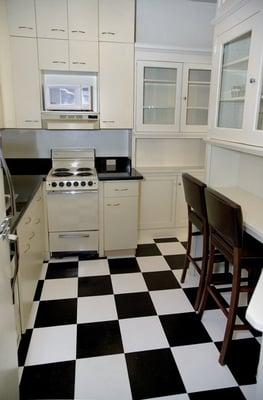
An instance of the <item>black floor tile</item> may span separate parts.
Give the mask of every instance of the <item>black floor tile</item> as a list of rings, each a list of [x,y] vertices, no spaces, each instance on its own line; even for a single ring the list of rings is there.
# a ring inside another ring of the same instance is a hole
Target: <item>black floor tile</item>
[[[246,400],[246,399],[239,387],[232,387],[230,388],[226,388],[222,389],[212,390],[200,392],[196,392],[188,395],[190,399],[191,400],[221,400],[225,398],[225,399],[238,400]]]
[[[113,294],[113,290],[110,276],[106,275],[104,276],[80,277],[78,280],[78,295],[79,297],[88,296],[105,295],[109,294]]]
[[[175,237],[172,237],[168,238],[160,238],[154,239],[154,242],[157,243],[163,243],[174,242],[178,242],[178,239]]]
[[[194,288],[185,288],[183,289],[185,293],[192,305],[194,307],[197,291],[198,288],[196,287],[192,287]],[[216,303],[210,295],[209,294],[208,299],[206,306],[206,310],[217,309],[219,308]],[[224,301],[224,303],[226,307],[228,306],[226,301]]]
[[[75,362],[76,361],[65,361],[67,362],[62,362],[26,367],[24,368],[20,386],[20,400],[37,399],[73,399],[74,397]]]
[[[185,242],[181,242],[181,243],[185,248],[186,250],[187,248],[187,241],[183,241]]]
[[[141,244],[137,246],[136,255],[137,257],[142,256],[150,256],[161,255],[161,253],[159,249],[156,245],[157,244],[151,243],[153,244]]]
[[[159,271],[155,272],[149,272],[143,273],[143,276],[149,291],[158,290],[173,289],[180,288],[180,286],[172,271]]]
[[[168,255],[164,256],[164,257],[166,261],[172,270],[173,269],[183,269],[185,261],[185,255],[183,254],[179,254],[177,255]]]
[[[54,263],[56,262],[50,262],[48,266],[46,277],[46,279],[66,278],[73,277],[77,277],[78,275],[78,263],[77,261],[74,261],[70,262],[60,262]]]
[[[115,299],[118,316],[120,319],[127,318],[131,318],[147,316],[156,315],[156,312],[150,296],[148,292],[141,292],[139,293],[121,294],[115,295]]]
[[[112,274],[131,273],[136,272],[140,272],[140,270],[137,261],[135,257],[128,257],[128,258],[108,259],[108,262],[111,275]]]
[[[126,359],[132,394],[134,400],[172,395],[174,394],[185,393],[185,389],[178,369],[171,352],[170,349],[160,349],[126,354]]]
[[[120,330],[119,323],[118,321],[108,321],[104,322],[101,322],[82,324],[77,325],[77,358],[82,358],[100,356],[108,355],[112,354],[123,353],[123,349]]]
[[[211,339],[205,328],[197,315],[194,312],[192,313],[172,314],[159,316],[168,341],[171,347],[176,346],[197,344],[202,343],[211,342]]]
[[[34,298],[33,300],[35,301],[39,301],[41,297],[42,290],[43,288],[44,280],[39,280],[37,286],[35,293]]]
[[[227,354],[226,363],[236,380],[239,385],[247,385],[256,383],[256,376],[260,350],[260,345],[255,338],[248,339],[232,340],[230,344],[229,350]],[[216,345],[220,352],[222,342],[217,342]]]
[[[23,366],[25,364],[25,360],[27,355],[28,350],[32,335],[33,330],[28,328],[24,334],[22,334],[18,349],[18,364],[19,366]]]
[[[36,317],[35,326],[36,328],[43,327],[60,325],[73,324],[77,323],[77,299],[65,299],[61,300],[40,301]]]

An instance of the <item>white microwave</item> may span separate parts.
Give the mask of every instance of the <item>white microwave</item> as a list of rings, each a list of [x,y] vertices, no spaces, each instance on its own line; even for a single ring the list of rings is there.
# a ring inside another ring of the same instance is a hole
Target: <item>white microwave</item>
[[[53,110],[61,111],[65,110],[72,111],[93,111],[92,87],[91,85],[69,84],[55,84],[46,84],[44,88],[44,92],[45,108],[46,111]]]

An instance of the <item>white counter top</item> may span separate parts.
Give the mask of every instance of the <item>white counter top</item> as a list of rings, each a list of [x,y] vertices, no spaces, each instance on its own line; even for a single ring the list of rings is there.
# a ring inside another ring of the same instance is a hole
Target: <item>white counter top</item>
[[[157,173],[164,174],[176,174],[189,171],[195,171],[204,170],[204,166],[146,166],[136,166],[136,168],[140,173],[147,174],[159,174]]]

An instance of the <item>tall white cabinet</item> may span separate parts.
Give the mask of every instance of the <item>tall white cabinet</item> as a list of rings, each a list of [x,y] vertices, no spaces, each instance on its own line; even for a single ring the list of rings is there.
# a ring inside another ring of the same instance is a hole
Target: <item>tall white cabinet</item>
[[[35,0],[9,0],[6,2],[8,14],[9,33],[13,36],[17,36],[36,37],[36,32],[35,9]]]

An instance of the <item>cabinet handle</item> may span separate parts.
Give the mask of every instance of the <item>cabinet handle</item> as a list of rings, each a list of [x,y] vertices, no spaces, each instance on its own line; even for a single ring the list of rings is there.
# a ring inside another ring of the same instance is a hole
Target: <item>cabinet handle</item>
[[[39,121],[40,120],[35,120],[27,119],[23,121],[26,123],[38,123]]]
[[[179,183],[178,182],[178,186],[181,186],[183,184]]]
[[[115,32],[102,32],[102,35],[115,35]]]
[[[256,82],[256,79],[254,78],[250,78],[249,82],[252,84]]]
[[[30,223],[31,223],[32,220],[31,217],[28,217],[26,221],[25,222],[26,226],[27,225]]]
[[[88,234],[61,234],[60,233],[59,238],[88,238],[91,236]]]
[[[39,218],[38,217],[35,221],[35,224],[38,225],[40,223],[41,219]]]
[[[120,203],[114,203],[113,206],[116,206],[114,207],[119,206],[120,206]]]
[[[115,123],[115,121],[113,120],[104,120],[101,122],[106,123]]]
[[[186,95],[185,97],[184,95],[183,100],[185,100],[186,102],[187,98]]]
[[[56,60],[51,62],[54,64],[66,64],[66,62],[64,61],[60,61]]]
[[[73,65],[86,65],[86,62],[72,62]]]
[[[124,191],[128,191],[128,188],[120,189],[116,188],[115,191],[122,191],[123,192]]]
[[[25,254],[29,251],[30,247],[30,244],[28,243],[25,250],[24,249],[24,254]]]
[[[87,31],[77,30],[73,30],[70,32],[74,33],[78,33],[85,34],[86,32]]]
[[[33,27],[24,26],[20,26],[17,28],[22,29],[34,30],[33,29]]]
[[[35,233],[33,231],[31,235],[29,238],[29,240],[31,240],[35,237]]]
[[[107,206],[112,206],[112,204],[108,203]]]
[[[65,32],[65,29],[53,28],[51,28],[51,31],[56,32]]]

